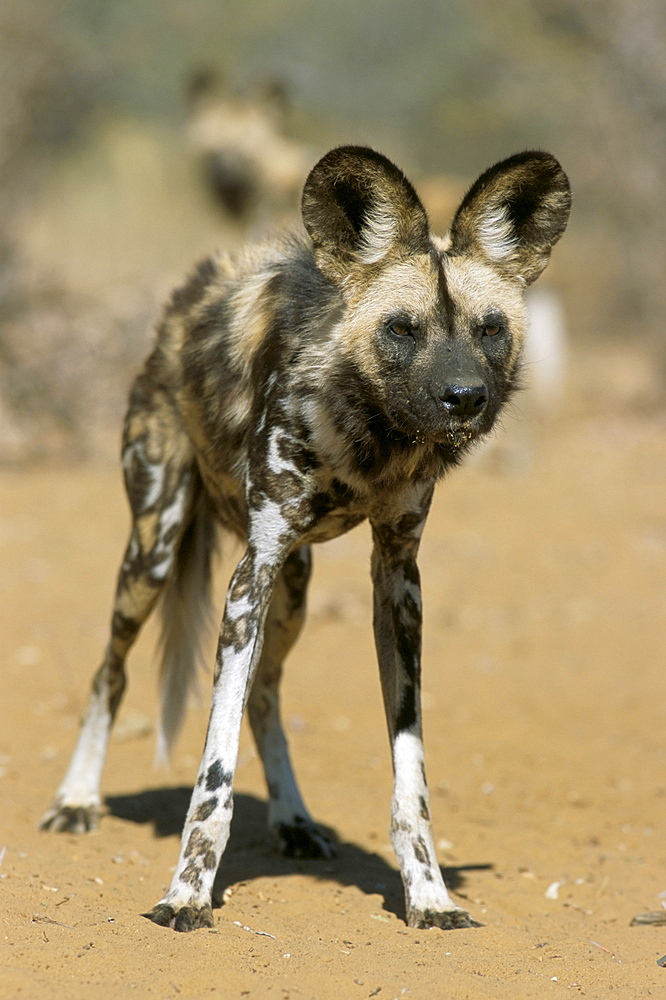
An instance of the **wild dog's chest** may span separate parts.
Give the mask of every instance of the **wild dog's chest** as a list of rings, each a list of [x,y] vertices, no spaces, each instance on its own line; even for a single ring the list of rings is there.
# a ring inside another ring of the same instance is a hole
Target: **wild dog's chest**
[[[271,516],[267,519],[266,528],[271,531],[271,524],[279,525],[284,518],[285,524],[289,519],[289,507],[301,507],[300,516],[304,523],[299,543],[324,542],[344,534],[367,518],[371,512],[367,502],[354,495],[342,484],[334,480],[319,484],[319,488],[313,488],[313,483],[304,484],[300,493],[293,480],[288,491],[278,479],[266,481],[265,477],[257,476],[263,488],[257,489],[258,483],[249,476],[249,489],[236,477],[213,469],[199,456],[199,469],[205,489],[222,526],[243,539],[247,538],[250,518],[264,509],[269,509]]]
[[[219,448],[197,449],[197,460],[204,485],[222,525],[243,539],[258,532],[265,536],[297,533],[297,544],[328,541],[344,534],[366,519],[382,521],[389,509],[411,509],[414,492],[420,496],[421,490],[411,468],[403,470],[402,481],[388,485],[379,481],[370,481],[356,471],[342,458],[323,449],[316,433],[303,433],[302,425],[276,420],[268,407],[253,430],[243,437],[243,447],[226,454]]]
[[[346,485],[334,478],[316,476],[299,478],[293,473],[288,479],[288,488],[278,480],[262,482],[263,489],[255,490],[251,483],[248,495],[248,520],[262,525],[269,531],[297,531],[297,544],[325,542],[346,533],[369,516],[371,512],[371,506],[366,499],[360,497]]]

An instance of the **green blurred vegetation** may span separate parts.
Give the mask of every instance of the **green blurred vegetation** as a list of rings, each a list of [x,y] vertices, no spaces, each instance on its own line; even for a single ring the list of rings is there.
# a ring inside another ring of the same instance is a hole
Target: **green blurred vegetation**
[[[0,18],[0,414],[36,413],[34,428],[16,437],[14,451],[31,450],[43,408],[64,414],[62,425],[79,426],[101,392],[72,394],[73,379],[79,388],[98,358],[113,354],[119,372],[109,379],[109,399],[146,348],[145,328],[165,276],[171,280],[188,255],[234,237],[207,216],[187,167],[183,125],[185,82],[195,68],[212,66],[223,72],[233,89],[276,78],[285,82],[293,103],[292,131],[319,151],[341,142],[363,142],[382,149],[415,177],[446,173],[469,179],[492,162],[521,148],[540,147],[554,151],[570,174],[575,198],[571,229],[558,251],[552,278],[561,288],[573,338],[608,336],[633,339],[663,365],[662,317],[666,314],[666,4],[658,0],[434,0],[188,0],[2,0]],[[122,286],[128,297],[121,306],[100,294]],[[41,451],[51,452],[47,434]]]

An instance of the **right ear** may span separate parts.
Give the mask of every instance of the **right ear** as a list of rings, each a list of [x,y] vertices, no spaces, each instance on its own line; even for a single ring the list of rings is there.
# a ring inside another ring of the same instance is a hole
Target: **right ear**
[[[455,216],[450,231],[450,255],[455,256],[468,256],[483,260],[500,271],[506,277],[518,279],[527,285],[533,282],[547,265],[552,248],[564,231],[570,213],[571,195],[568,179],[555,157],[547,153],[538,151],[517,154],[495,165],[483,173],[469,190]]]
[[[334,284],[340,285],[354,272],[382,262],[391,254],[427,253],[430,247],[428,222],[425,210],[412,186],[399,169],[385,157],[366,147],[345,146],[332,150],[315,165],[305,183],[302,199],[302,215],[304,224],[313,244],[316,263],[324,275]]]

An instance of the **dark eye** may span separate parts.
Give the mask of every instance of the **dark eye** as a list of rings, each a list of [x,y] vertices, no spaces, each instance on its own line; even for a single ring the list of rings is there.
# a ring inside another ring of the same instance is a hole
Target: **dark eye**
[[[413,328],[409,323],[396,321],[389,324],[389,330],[396,336],[402,338],[413,335]]]
[[[496,336],[502,332],[503,328],[500,323],[491,323],[485,325],[483,329],[484,335],[491,337]]]

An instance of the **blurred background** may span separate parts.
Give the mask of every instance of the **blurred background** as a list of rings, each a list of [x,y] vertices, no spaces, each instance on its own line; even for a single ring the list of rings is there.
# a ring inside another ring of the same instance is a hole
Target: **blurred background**
[[[555,253],[547,282],[566,321],[579,406],[660,408],[666,377],[663,323],[666,316],[666,4],[658,0],[422,0],[328,0],[323,4],[300,0],[160,0],[4,0],[0,7],[0,461],[6,465],[115,456],[127,387],[148,346],[161,301],[198,256],[229,247],[270,225],[294,221],[301,181],[316,158],[331,146],[352,141],[372,145],[396,160],[421,189],[436,227],[443,229],[461,191],[485,166],[517,150],[538,147],[555,152],[570,176],[575,197],[571,226]]]

